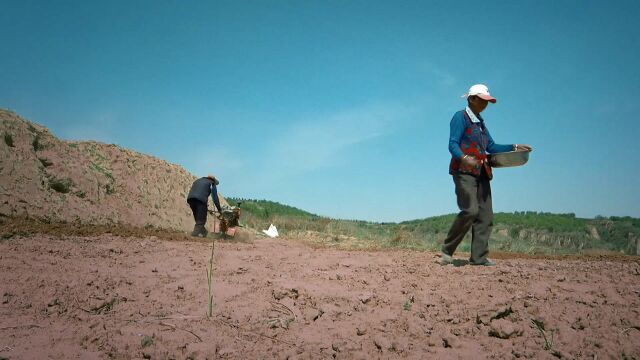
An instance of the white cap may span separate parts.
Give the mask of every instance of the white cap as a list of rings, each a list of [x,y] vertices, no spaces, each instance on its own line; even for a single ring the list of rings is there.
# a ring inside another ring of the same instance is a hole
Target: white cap
[[[492,96],[491,95],[487,86],[482,84],[476,84],[472,86],[471,86],[467,94],[464,95],[464,97],[474,96],[478,96],[482,99],[489,101],[493,103],[496,103],[497,99]]]

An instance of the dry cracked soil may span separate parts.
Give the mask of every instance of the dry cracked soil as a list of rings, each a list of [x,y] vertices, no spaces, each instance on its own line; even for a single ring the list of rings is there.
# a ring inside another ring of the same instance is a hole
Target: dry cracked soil
[[[640,261],[633,257],[546,259],[502,258],[496,267],[469,266],[460,258],[455,266],[440,266],[435,253],[400,250],[376,251],[349,251],[309,246],[301,239],[272,239],[256,236],[244,242],[215,241],[213,282],[213,316],[207,317],[208,297],[207,268],[211,256],[212,241],[174,240],[152,236],[142,237],[116,236],[108,233],[93,236],[43,235],[16,235],[0,241],[0,359],[218,359],[384,359],[397,358],[420,359],[640,359]]]

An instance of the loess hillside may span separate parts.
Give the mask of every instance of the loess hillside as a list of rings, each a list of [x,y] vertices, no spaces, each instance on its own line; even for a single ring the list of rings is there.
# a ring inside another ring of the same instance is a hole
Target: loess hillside
[[[149,226],[184,231],[193,227],[192,215],[185,199],[190,186],[195,177],[183,168],[154,157],[112,145],[91,141],[71,142],[58,139],[46,128],[26,120],[12,112],[0,109],[0,217],[28,217],[48,220],[53,222],[72,221],[94,224],[123,224],[141,227]]]

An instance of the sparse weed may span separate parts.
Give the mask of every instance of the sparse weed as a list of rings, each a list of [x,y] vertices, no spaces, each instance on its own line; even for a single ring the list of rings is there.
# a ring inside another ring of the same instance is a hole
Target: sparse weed
[[[551,338],[549,339],[547,338],[546,333],[545,327],[543,322],[535,319],[531,320],[534,326],[538,329],[542,336],[545,342],[544,349],[548,351],[552,349],[553,347],[553,332],[551,332]]]
[[[415,300],[413,295],[407,299],[403,305],[403,309],[406,311],[410,311]]]
[[[107,168],[103,165],[92,161],[91,165],[91,169],[92,169],[104,175],[108,178],[113,181],[114,179],[113,175],[111,170]]]
[[[141,345],[143,348],[146,347],[150,346],[154,344],[154,336],[151,336],[145,335],[141,341]]]

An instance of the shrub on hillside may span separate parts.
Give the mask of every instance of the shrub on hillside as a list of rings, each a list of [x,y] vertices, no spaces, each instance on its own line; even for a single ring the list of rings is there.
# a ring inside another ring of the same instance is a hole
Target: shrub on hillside
[[[4,136],[4,140],[6,144],[10,147],[14,147],[14,144],[12,135],[8,133],[7,132]]]
[[[73,183],[71,179],[67,178],[59,179],[55,179],[55,178],[50,181],[50,188],[60,193],[68,193],[73,185]]]
[[[35,152],[45,149],[45,147],[40,141],[40,135],[38,134],[36,134],[32,142],[32,145]]]
[[[48,167],[54,164],[53,163],[53,162],[46,158],[38,158],[38,159],[44,167]]]

